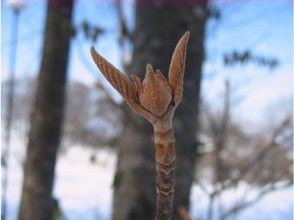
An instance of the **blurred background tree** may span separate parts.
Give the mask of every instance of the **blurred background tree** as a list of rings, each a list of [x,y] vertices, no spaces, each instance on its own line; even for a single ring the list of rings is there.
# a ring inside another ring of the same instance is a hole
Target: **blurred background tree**
[[[192,1],[182,4],[178,1],[142,1],[138,0],[136,3],[136,19],[135,29],[131,40],[134,47],[131,64],[126,70],[130,73],[138,73],[141,79],[144,77],[146,64],[151,63],[157,70],[157,68],[167,75],[172,52],[178,40],[183,33],[188,30],[191,32],[190,40],[187,49],[187,59],[186,64],[183,100],[175,114],[174,123],[177,145],[176,151],[177,155],[175,200],[174,211],[174,219],[180,219],[178,210],[181,206],[188,210],[190,191],[193,178],[197,148],[196,131],[197,133],[197,117],[202,65],[204,54],[204,42],[205,24],[207,17],[207,1]],[[113,219],[152,219],[155,215],[155,171],[154,150],[152,144],[152,127],[134,115],[129,114],[119,143],[119,151],[117,169],[114,182],[114,194]]]
[[[74,1],[72,0],[59,1],[53,0],[48,0],[48,4],[42,61],[37,84],[35,102],[32,111],[26,159],[24,166],[24,176],[21,201],[18,220],[41,219],[50,220],[55,210],[54,201],[52,195],[56,157],[61,138],[61,134],[65,101],[65,91],[69,51],[70,39],[72,35],[72,28],[71,19]]]
[[[251,134],[245,130],[238,120],[233,117],[232,97],[230,88],[230,84],[227,80],[225,83],[225,93],[222,110],[217,112],[213,110],[206,104],[202,105],[200,117],[200,135],[202,142],[200,149],[202,156],[197,164],[195,176],[195,181],[200,187],[209,199],[209,205],[207,211],[206,219],[229,219],[244,209],[256,203],[269,193],[289,187],[293,184],[293,173],[291,169],[293,164],[293,159],[289,157],[292,150],[292,142],[289,138],[293,133],[292,121],[294,121],[290,112],[284,116],[283,120],[277,122],[272,128],[268,128],[264,133],[257,133]],[[237,189],[243,187],[241,195],[235,194],[235,202],[230,207],[222,208],[222,202],[225,198],[227,191]],[[254,187],[258,187],[259,191],[256,196],[249,193]]]

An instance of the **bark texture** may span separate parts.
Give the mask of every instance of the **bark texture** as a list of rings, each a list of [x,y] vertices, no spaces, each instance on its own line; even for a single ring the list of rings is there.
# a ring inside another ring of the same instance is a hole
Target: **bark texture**
[[[35,103],[31,117],[31,125],[28,144],[26,160],[24,168],[24,177],[21,201],[18,220],[50,220],[54,206],[54,201],[52,197],[52,193],[54,178],[54,173],[57,150],[60,143],[61,130],[63,119],[64,100],[65,92],[69,45],[71,33],[71,20],[73,0],[67,0],[63,1],[55,0],[49,0],[48,3],[44,44],[42,60],[40,72],[38,80]]]
[[[167,75],[171,56],[175,45],[185,31],[190,31],[190,38],[187,50],[186,68],[184,79],[184,93],[182,102],[176,111],[174,119],[174,125],[177,143],[176,185],[174,203],[174,212],[173,219],[179,219],[178,210],[181,207],[189,208],[189,200],[194,171],[194,166],[197,146],[196,135],[197,130],[196,121],[198,111],[198,107],[201,75],[201,70],[204,54],[204,34],[206,18],[207,1],[198,2],[189,1],[190,3],[186,5],[174,3],[168,4],[164,1],[153,1],[138,1],[136,7],[136,23],[134,37],[134,44],[133,61],[130,67],[130,73],[138,74],[142,78],[145,71],[145,67],[146,63],[150,63],[156,68],[162,70],[163,74]],[[155,194],[154,149],[152,141],[152,129],[150,125],[137,116],[130,113],[126,119],[125,128],[120,143],[120,148],[116,174],[114,182],[114,190],[112,220],[127,220],[132,219],[149,220],[155,218]]]

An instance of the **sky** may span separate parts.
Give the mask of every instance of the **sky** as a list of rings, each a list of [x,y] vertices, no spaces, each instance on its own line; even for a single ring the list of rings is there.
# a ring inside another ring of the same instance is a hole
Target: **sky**
[[[293,6],[292,1],[285,0],[275,1],[261,1],[253,0],[251,1],[237,1],[233,4],[229,1],[218,1],[223,15],[220,22],[216,23],[212,21],[207,25],[208,37],[206,43],[207,59],[204,65],[204,80],[202,86],[202,93],[208,103],[222,102],[224,91],[224,82],[226,79],[230,81],[232,93],[232,104],[236,119],[253,124],[259,123],[263,126],[269,126],[268,122],[278,123],[292,108],[293,94]],[[281,64],[277,68],[273,70],[250,63],[247,65],[237,65],[230,67],[223,66],[223,55],[233,50],[243,51],[249,48],[253,54],[277,58]]]
[[[248,125],[252,124],[256,125],[267,126],[269,122],[274,124],[280,120],[292,109],[293,93],[293,6],[292,0],[250,0],[246,1],[214,0],[212,5],[220,10],[221,16],[219,20],[211,19],[207,22],[205,46],[206,57],[203,67],[202,98],[213,110],[218,110],[222,104],[225,80],[229,80],[232,92],[231,98],[234,117]],[[19,30],[15,72],[17,77],[25,77],[37,74],[40,66],[40,59],[42,50],[43,36],[46,9],[44,0],[27,0],[27,5],[19,15]],[[86,20],[107,30],[94,45],[96,49],[115,65],[121,69],[121,63],[118,42],[118,23],[115,8],[109,1],[95,0],[77,0],[73,16],[74,23],[78,26],[82,21]],[[120,100],[119,96],[113,91],[96,68],[90,57],[89,49],[92,43],[86,40],[80,32],[71,42],[70,57],[68,75],[70,80],[76,80],[92,86],[96,79],[101,80],[103,84],[107,86],[116,100]],[[11,30],[14,17],[6,1],[2,0],[1,5],[2,10],[1,15],[1,76],[2,80],[6,79],[10,70]],[[262,67],[252,63],[245,65],[223,66],[223,55],[234,50],[241,52],[249,48],[254,54],[278,58],[280,65],[272,70],[266,67]],[[129,0],[124,2],[123,9],[129,27],[134,28],[134,13],[133,0]]]

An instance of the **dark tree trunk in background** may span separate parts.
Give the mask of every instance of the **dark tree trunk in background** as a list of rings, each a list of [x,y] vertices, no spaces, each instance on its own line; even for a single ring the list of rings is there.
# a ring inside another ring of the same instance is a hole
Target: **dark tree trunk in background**
[[[187,49],[187,55],[184,88],[184,93],[182,102],[176,111],[175,117],[173,123],[175,128],[176,140],[176,151],[177,155],[176,166],[176,186],[174,208],[174,215],[173,219],[180,219],[177,211],[179,207],[189,208],[189,201],[190,193],[194,172],[194,167],[197,148],[197,142],[196,138],[197,128],[196,120],[198,112],[198,108],[202,65],[204,54],[204,36],[207,11],[207,1],[189,1],[185,4],[174,1],[143,1],[137,0],[136,11],[136,24],[134,36],[134,45],[133,60],[130,69],[130,73],[139,74],[142,79],[144,77],[146,64],[151,63],[155,69],[161,69],[164,74],[167,75],[172,54],[177,42],[188,29],[191,33]],[[114,189],[113,220],[130,220],[134,219],[147,220],[154,219],[155,215],[155,203],[156,199],[155,186],[155,175],[154,144],[152,141],[152,129],[148,122],[140,119],[130,113],[124,132],[121,139],[117,170],[114,183]]]
[[[52,197],[52,193],[54,178],[54,174],[57,150],[60,143],[63,115],[67,68],[71,30],[71,19],[73,4],[73,0],[49,0],[48,3],[44,46],[40,72],[38,80],[35,103],[31,117],[31,125],[28,144],[26,160],[24,168],[24,177],[19,215],[19,220],[47,220],[51,219],[52,210],[54,206],[54,202]]]

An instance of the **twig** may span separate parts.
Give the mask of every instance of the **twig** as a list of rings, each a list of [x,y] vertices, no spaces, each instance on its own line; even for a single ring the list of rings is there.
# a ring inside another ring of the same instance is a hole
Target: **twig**
[[[143,82],[135,75],[131,76],[134,82],[132,84],[131,80],[95,51],[92,46],[91,53],[93,59],[97,66],[109,82],[122,96],[133,111],[148,120],[154,126],[154,140],[156,148],[156,179],[157,193],[156,220],[169,220],[172,216],[173,202],[175,183],[175,162],[176,158],[175,147],[175,138],[172,123],[172,119],[176,108],[179,104],[181,100],[183,91],[183,79],[185,64],[186,49],[189,36],[188,31],[180,40],[176,47],[172,57],[169,72],[168,81],[159,69],[154,72],[152,65],[147,64],[145,78]]]
[[[269,187],[265,187],[265,189],[261,190],[261,191],[255,198],[235,206],[230,209],[219,218],[222,220],[223,220],[227,219],[230,215],[239,211],[259,201],[270,192],[276,191],[290,186],[293,184],[293,181],[289,181],[284,184],[280,186],[275,185],[275,183],[270,184],[270,186]]]
[[[276,145],[276,139],[287,126],[291,121],[291,116],[287,116],[282,122],[279,127],[276,128],[273,133],[267,146],[262,151],[258,153],[256,157],[252,160],[241,170],[240,174],[236,177],[231,179],[231,180],[224,184],[220,188],[216,190],[217,192],[215,193],[218,193],[232,186],[242,179],[242,178],[258,165],[260,163],[264,160],[269,153]]]

